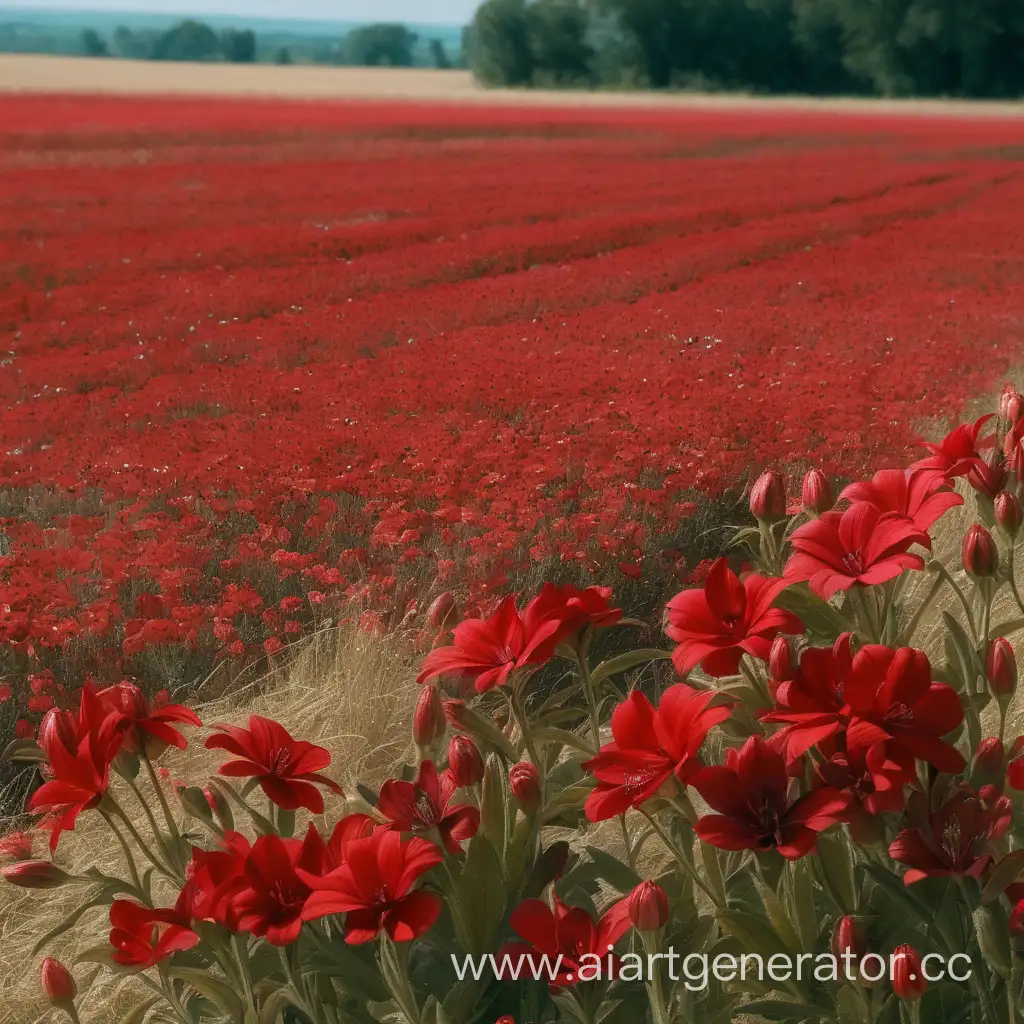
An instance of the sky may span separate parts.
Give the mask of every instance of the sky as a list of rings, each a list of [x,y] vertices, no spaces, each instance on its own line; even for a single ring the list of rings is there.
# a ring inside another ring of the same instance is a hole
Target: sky
[[[409,21],[418,23],[459,24],[468,22],[479,0],[288,0],[287,4],[278,0],[42,0],[0,0],[1,8],[38,9],[126,11],[162,14],[219,14],[279,18],[306,18],[336,21]]]

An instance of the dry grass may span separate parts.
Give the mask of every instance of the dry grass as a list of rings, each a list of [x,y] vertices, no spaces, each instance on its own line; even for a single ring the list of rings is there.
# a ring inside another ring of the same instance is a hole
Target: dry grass
[[[733,94],[664,93],[598,91],[483,89],[467,71],[455,70],[212,64],[190,64],[40,55],[4,54],[0,56],[0,92],[58,93],[65,92],[152,95],[166,94],[241,97],[264,96],[317,99],[371,99],[434,102],[603,107],[679,107],[797,109],[901,114],[906,113],[1020,117],[1024,112],[1021,102],[983,102],[791,97],[764,98]]]

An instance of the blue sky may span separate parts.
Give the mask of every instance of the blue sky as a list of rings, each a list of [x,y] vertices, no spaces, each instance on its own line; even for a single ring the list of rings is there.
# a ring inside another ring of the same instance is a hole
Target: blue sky
[[[336,21],[357,21],[402,20],[420,23],[459,24],[468,21],[479,0],[288,0],[287,4],[278,0],[44,0],[40,3],[29,0],[0,0],[0,7],[25,9],[100,10],[180,14],[204,13],[279,18],[309,18]]]

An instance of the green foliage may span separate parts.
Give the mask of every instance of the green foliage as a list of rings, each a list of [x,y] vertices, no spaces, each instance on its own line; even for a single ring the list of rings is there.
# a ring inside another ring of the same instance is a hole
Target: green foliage
[[[467,44],[469,64],[477,78],[485,84],[505,86],[523,86],[532,84],[535,66],[535,59],[531,43],[526,0],[486,0],[477,10]]]
[[[442,40],[434,38],[429,41],[429,50],[433,66],[439,69],[447,69],[451,68],[451,62],[448,56],[446,49]]]
[[[84,55],[94,57],[105,57],[110,55],[105,41],[94,29],[88,28],[82,31],[81,37],[82,51]]]
[[[350,32],[345,38],[342,49],[342,59],[345,64],[360,66],[410,67],[414,65],[413,48],[418,37],[404,25],[395,23],[379,23],[358,28]]]
[[[228,29],[221,33],[221,50],[225,59],[230,62],[239,63],[250,63],[255,61],[256,55],[256,42],[254,33],[250,30],[238,30]]]
[[[202,61],[216,59],[221,53],[221,44],[216,34],[208,25],[191,19],[187,19],[158,36],[149,55],[151,59],[160,60],[193,61]]]

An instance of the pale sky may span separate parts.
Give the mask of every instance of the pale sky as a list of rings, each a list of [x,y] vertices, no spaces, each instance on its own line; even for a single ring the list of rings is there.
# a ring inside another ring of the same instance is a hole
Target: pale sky
[[[286,0],[143,0],[45,0],[41,3],[30,0],[0,0],[0,8],[80,10],[128,11],[165,14],[218,14],[278,18],[308,18],[335,21],[377,21],[390,20],[445,24],[461,24],[468,21],[478,4],[478,0]]]

